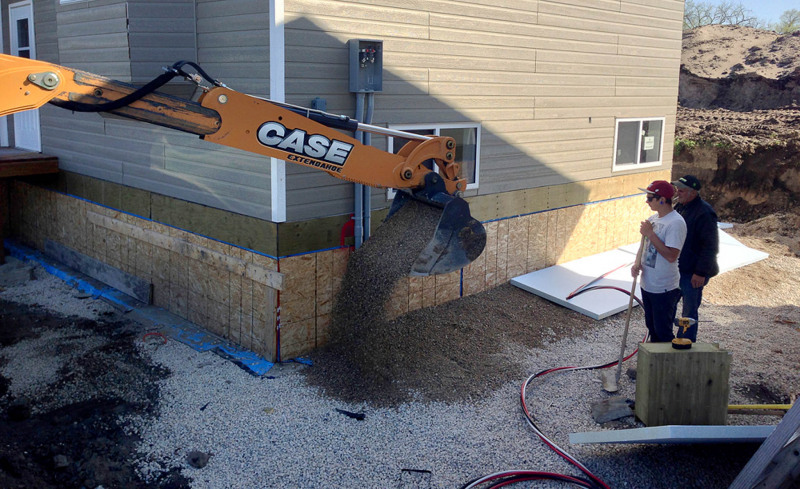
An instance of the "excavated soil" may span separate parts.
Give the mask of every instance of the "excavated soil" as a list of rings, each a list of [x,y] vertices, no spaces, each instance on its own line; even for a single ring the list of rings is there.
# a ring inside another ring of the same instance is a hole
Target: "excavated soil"
[[[775,213],[795,215],[800,201],[800,56],[800,31],[787,35],[744,27],[715,25],[700,27],[684,33],[678,113],[676,120],[676,142],[673,170],[674,178],[690,172],[706,184],[702,196],[714,205],[721,219],[733,222],[747,222]]]
[[[145,484],[133,470],[138,437],[127,433],[119,420],[122,416],[157,416],[158,380],[169,374],[142,356],[134,344],[141,329],[134,323],[109,317],[100,321],[56,314],[44,307],[20,304],[0,299],[0,442],[0,487],[9,489],[92,488],[101,487],[135,489],[150,487],[177,489],[188,486],[184,477],[176,472],[166,473],[156,484]],[[44,388],[25,392],[12,388],[12,380],[2,375],[3,368],[15,361],[7,356],[13,349],[19,354],[34,356],[43,369],[35,374],[16,371],[16,376],[42,375],[55,381],[49,384],[40,379]],[[17,347],[43,336],[50,338],[45,349],[32,351]],[[68,358],[60,367],[55,358]]]
[[[784,35],[748,27],[724,25],[708,25],[684,32],[679,93],[679,105],[691,108],[724,108],[740,111],[781,108],[800,104],[800,59],[797,55],[800,50],[800,31]]]

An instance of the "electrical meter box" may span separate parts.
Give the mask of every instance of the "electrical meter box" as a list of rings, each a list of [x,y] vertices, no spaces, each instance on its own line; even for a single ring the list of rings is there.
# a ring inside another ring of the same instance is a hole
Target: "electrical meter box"
[[[383,48],[383,42],[379,40],[353,39],[348,41],[349,53],[349,92],[378,92],[382,91]]]

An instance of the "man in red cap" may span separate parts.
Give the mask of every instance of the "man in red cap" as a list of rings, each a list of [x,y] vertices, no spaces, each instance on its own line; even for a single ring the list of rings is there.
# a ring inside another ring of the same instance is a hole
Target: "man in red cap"
[[[649,207],[656,213],[640,223],[640,233],[645,237],[641,262],[633,265],[632,276],[636,277],[641,271],[642,277],[641,282],[642,300],[645,316],[645,321],[652,342],[670,342],[674,338],[673,327],[678,303],[681,297],[681,292],[679,287],[680,277],[678,266],[678,259],[687,234],[686,224],[681,215],[673,210],[672,199],[676,191],[669,182],[660,180],[652,182],[646,189],[640,189],[647,193],[646,199]]]

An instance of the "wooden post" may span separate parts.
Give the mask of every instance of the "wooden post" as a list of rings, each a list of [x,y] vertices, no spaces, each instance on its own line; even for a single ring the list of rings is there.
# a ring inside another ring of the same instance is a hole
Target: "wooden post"
[[[704,343],[694,343],[691,349],[683,350],[673,349],[671,343],[641,343],[638,360],[635,411],[638,418],[647,426],[676,425],[726,425],[729,390],[729,379],[731,355],[714,344]]]

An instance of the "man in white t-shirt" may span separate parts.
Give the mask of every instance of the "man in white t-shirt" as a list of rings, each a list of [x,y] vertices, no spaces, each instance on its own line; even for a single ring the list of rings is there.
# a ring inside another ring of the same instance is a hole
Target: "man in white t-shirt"
[[[654,181],[645,189],[640,189],[647,193],[647,203],[656,213],[640,224],[640,232],[645,238],[641,262],[633,265],[631,275],[635,277],[642,271],[641,286],[646,325],[650,335],[650,342],[670,342],[674,338],[673,327],[678,303],[681,297],[678,259],[687,234],[687,229],[684,219],[672,208],[672,199],[675,193],[674,187],[668,181]]]

